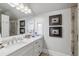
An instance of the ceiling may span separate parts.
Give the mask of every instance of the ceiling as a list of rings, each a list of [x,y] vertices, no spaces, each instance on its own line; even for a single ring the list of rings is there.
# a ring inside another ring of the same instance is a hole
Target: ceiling
[[[32,13],[31,14],[27,14],[27,15],[22,12],[19,11],[14,8],[13,8],[6,3],[0,3],[0,12],[3,13],[4,13],[10,16],[11,19],[14,19],[26,17],[33,15],[36,15],[48,12],[56,10],[58,10],[71,7],[76,6],[78,5],[75,3],[24,3],[24,5],[26,5],[30,8],[32,9]]]
[[[47,12],[51,11],[58,10],[71,7],[74,6],[78,5],[77,4],[69,3],[34,3],[36,4],[32,3],[31,2],[30,6],[33,11],[36,15]]]

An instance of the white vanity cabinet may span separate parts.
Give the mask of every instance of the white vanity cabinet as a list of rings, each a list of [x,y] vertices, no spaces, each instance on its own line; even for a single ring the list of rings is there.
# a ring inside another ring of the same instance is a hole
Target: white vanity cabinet
[[[36,56],[40,55],[41,51],[42,53],[43,45],[43,38],[38,38],[40,39],[36,39],[36,40],[32,42],[27,45],[26,45],[23,47],[14,52],[8,55],[11,56]]]
[[[34,44],[34,56],[36,56],[40,55],[41,51],[42,53],[43,47],[43,39],[42,38],[40,39],[35,41]]]

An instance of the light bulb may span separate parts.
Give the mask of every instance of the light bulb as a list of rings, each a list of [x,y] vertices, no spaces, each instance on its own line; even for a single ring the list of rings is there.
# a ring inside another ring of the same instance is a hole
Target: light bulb
[[[31,13],[32,12],[30,8],[28,11],[28,13]]]
[[[18,6],[22,9],[25,7],[23,6],[25,5],[21,4]]]
[[[28,9],[27,5],[24,9],[26,12]]]
[[[16,7],[17,10],[20,10],[20,7]]]
[[[28,12],[25,12],[25,14],[28,14]]]

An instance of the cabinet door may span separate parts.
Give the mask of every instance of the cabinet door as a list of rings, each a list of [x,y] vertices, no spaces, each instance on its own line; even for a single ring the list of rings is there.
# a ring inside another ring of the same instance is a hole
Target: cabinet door
[[[42,37],[39,41],[40,45],[39,44],[40,50],[41,53],[43,49],[43,39]]]
[[[23,54],[23,56],[33,56],[33,48]]]
[[[40,55],[40,54],[42,51],[43,47],[43,43],[42,39],[38,39],[40,40],[36,40],[34,43],[34,55],[36,56]]]
[[[34,56],[39,56],[41,52],[41,51],[39,47],[35,47],[34,45]]]

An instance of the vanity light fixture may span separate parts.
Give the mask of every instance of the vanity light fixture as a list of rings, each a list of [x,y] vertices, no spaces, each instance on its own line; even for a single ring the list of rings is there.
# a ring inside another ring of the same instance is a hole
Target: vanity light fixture
[[[19,11],[26,13],[24,14],[32,13],[31,9],[29,8],[27,7],[29,6],[24,6],[24,4],[22,3],[8,3],[11,7],[15,7],[17,10],[21,10]]]

